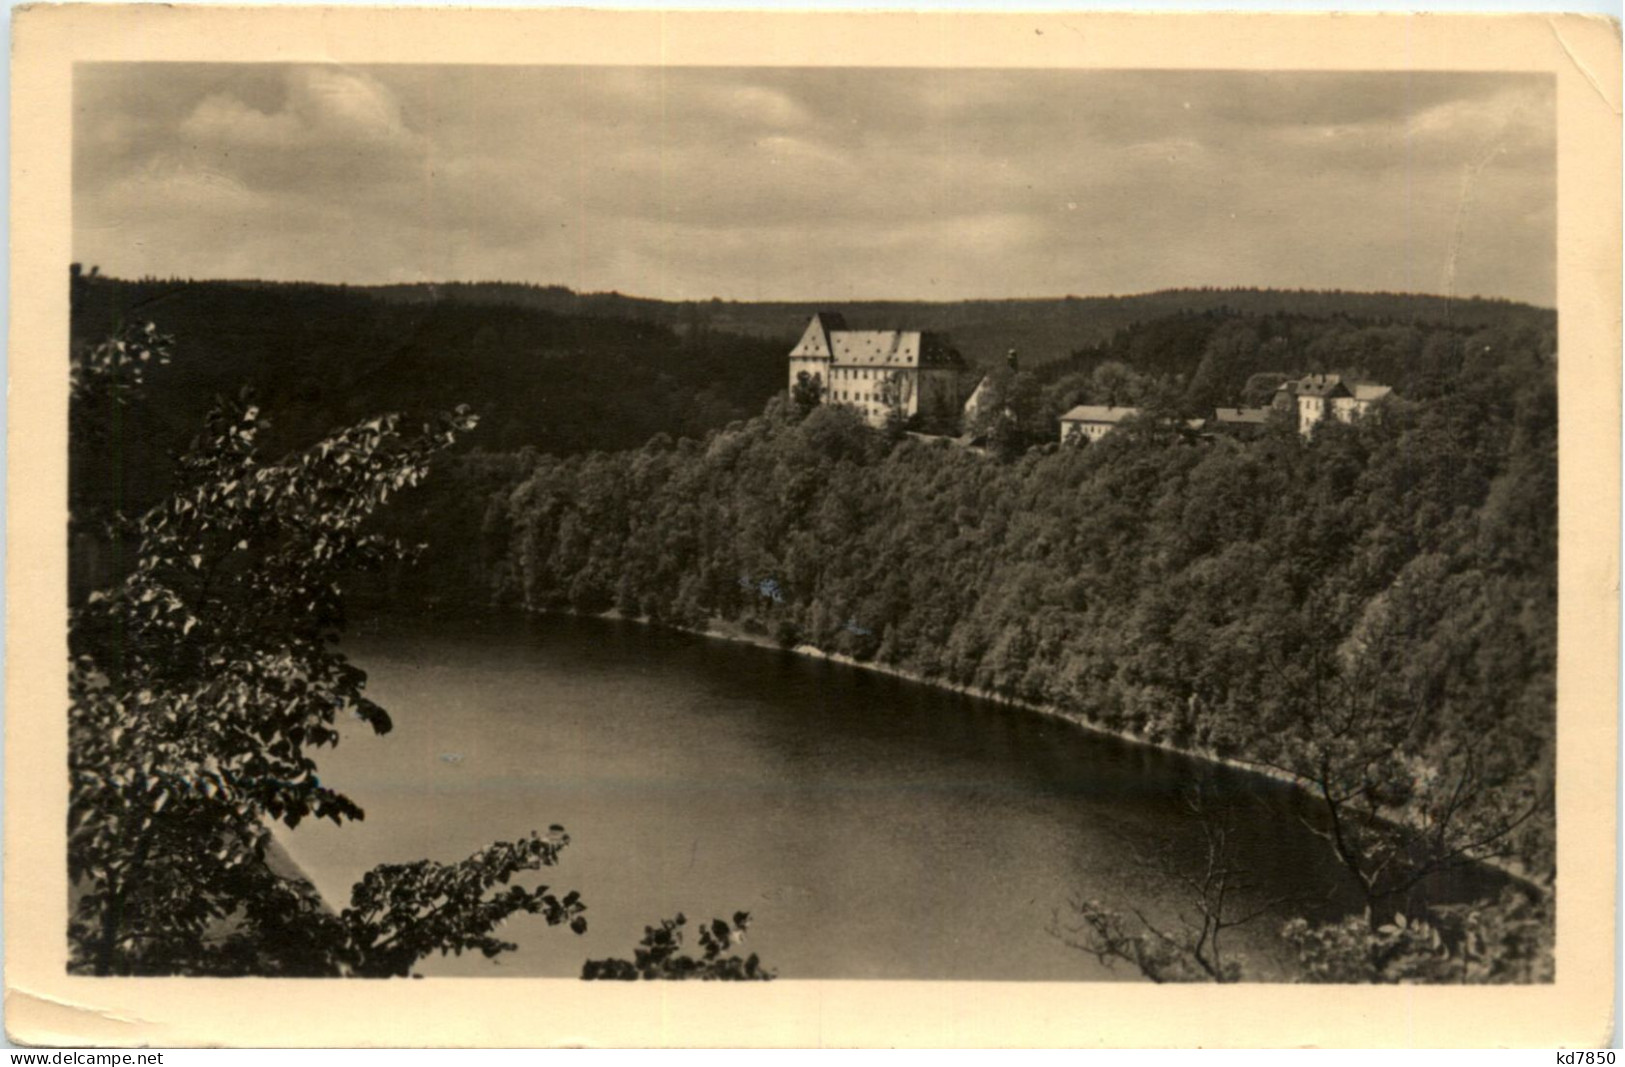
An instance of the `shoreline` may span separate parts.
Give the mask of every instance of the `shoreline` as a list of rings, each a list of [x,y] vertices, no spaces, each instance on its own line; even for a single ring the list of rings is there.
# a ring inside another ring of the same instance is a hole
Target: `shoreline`
[[[863,671],[877,673],[942,691],[1019,709],[1059,721],[1086,732],[1276,781],[1293,787],[1313,798],[1304,780],[1287,772],[1218,754],[1209,750],[1181,747],[1100,725],[1078,714],[1053,705],[1040,704],[977,687],[936,680],[905,669],[825,651],[807,643],[788,648],[769,637],[748,632],[737,624],[715,616],[704,630],[625,614],[613,608],[603,612],[586,613],[568,609],[526,610],[527,615],[560,615],[626,622],[654,629],[660,629],[827,661]]]
[[[1320,804],[1320,799],[1307,779],[1282,770],[1229,757],[1207,750],[1176,746],[1095,724],[1082,716],[1053,705],[1045,705],[970,686],[934,680],[901,668],[828,652],[806,643],[787,648],[769,637],[748,632],[734,622],[712,616],[704,630],[625,614],[613,608],[595,614],[568,609],[521,610],[530,615],[563,615],[626,622],[653,629],[661,629],[832,662],[860,670],[873,672],[948,692],[1019,709],[1066,723],[1075,729],[1241,772],[1290,786],[1307,800]],[[1487,859],[1474,862],[1544,896],[1549,896],[1555,887],[1501,861]]]
[[[978,687],[936,680],[905,669],[828,652],[808,644],[800,644],[788,649],[767,637],[746,632],[735,624],[721,619],[713,619],[710,625],[718,629],[697,630],[623,616],[616,612],[600,616],[649,626],[670,628],[686,633],[819,659],[857,669],[885,675],[942,691],[1016,708],[1063,722],[1075,729],[1250,774],[1288,784],[1307,792],[1304,781],[1279,769],[1260,766],[1207,750],[1181,747],[1103,726],[1062,708],[1009,696]]]

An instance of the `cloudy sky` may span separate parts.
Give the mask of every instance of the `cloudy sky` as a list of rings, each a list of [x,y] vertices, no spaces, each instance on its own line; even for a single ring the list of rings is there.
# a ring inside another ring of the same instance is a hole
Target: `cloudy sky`
[[[1087,295],[1198,285],[1406,290],[1506,297],[1551,305],[1555,299],[1555,133],[1553,84],[1547,76],[1388,74],[501,67],[99,64],[80,66],[75,85],[74,258],[112,274],[368,282],[499,278],[669,298],[838,300]]]

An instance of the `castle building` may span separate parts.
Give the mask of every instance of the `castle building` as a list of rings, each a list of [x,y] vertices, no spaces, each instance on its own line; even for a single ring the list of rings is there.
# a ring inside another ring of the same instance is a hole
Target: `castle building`
[[[963,406],[966,365],[962,356],[937,335],[928,332],[899,330],[867,331],[849,330],[840,314],[824,312],[814,315],[789,357],[789,383],[792,390],[802,383],[818,387],[821,401],[855,406],[872,426],[882,426],[893,407],[905,417],[919,415],[928,420],[958,420]]]

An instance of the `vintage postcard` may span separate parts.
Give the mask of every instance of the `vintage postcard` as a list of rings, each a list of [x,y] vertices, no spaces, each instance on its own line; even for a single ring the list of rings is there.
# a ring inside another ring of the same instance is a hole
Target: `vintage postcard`
[[[6,817],[6,1029],[16,1043],[52,1045],[1590,1046],[1610,1040],[1614,996],[1620,383],[1619,26],[1583,17],[620,12],[73,5],[22,9],[14,24]]]

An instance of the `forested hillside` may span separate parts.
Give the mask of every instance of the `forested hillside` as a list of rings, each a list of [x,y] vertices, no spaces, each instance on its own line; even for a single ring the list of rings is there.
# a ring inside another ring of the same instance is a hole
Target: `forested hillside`
[[[221,285],[176,288],[78,279],[75,336],[139,317],[180,335],[181,354],[146,386],[160,415],[143,432],[139,407],[116,406],[100,417],[121,448],[75,435],[74,494],[87,518],[130,498],[97,499],[98,477],[157,465],[166,442],[211,392],[254,383],[285,439],[381,410],[473,401],[535,430],[540,447],[499,431],[439,468],[382,515],[385,530],[429,546],[418,568],[388,570],[352,590],[387,609],[617,611],[695,630],[718,625],[1056,709],[1085,723],[1174,747],[1216,754],[1294,777],[1325,803],[1325,836],[1365,904],[1369,926],[1293,927],[1306,973],[1351,980],[1525,980],[1547,976],[1549,916],[1518,900],[1458,916],[1443,947],[1427,940],[1451,914],[1450,872],[1493,859],[1544,883],[1553,877],[1557,421],[1555,325],[1528,307],[1491,326],[1362,323],[1297,315],[1185,312],[1126,328],[1051,369],[999,372],[987,449],[868,427],[852,408],[802,405],[781,392],[754,419],[685,423],[683,393],[669,394],[670,432],[581,414],[590,394],[609,405],[618,385],[691,380],[671,370],[708,352],[656,326],[461,303],[395,306],[341,290]],[[1376,378],[1398,388],[1365,421],[1321,425],[1307,442],[1284,417],[1251,441],[1197,436],[1181,417],[1205,404],[1261,401],[1281,377],[1311,369]],[[1094,445],[1059,445],[1053,416],[1074,402],[1133,403],[1145,410]],[[570,392],[537,387],[535,368],[553,360]],[[1395,908],[1435,925],[1378,929]]]
[[[454,399],[482,413],[477,447],[497,452],[531,448],[556,454],[639,447],[655,434],[697,437],[755,413],[783,384],[783,355],[817,305],[666,302],[552,287],[491,283],[364,287],[277,283],[103,278],[93,271],[72,276],[72,344],[77,352],[133,322],[154,322],[175,341],[174,364],[155,380],[143,405],[124,414],[119,455],[77,456],[75,482],[93,498],[134,511],[164,492],[173,457],[190,439],[214,396],[252,387],[271,419],[264,431],[273,450],[301,447],[333,428],[382,411],[429,414]],[[1491,331],[1494,343],[1530,344],[1553,333],[1553,312],[1496,300],[1445,300],[1440,297],[1205,289],[1119,297],[1047,300],[972,300],[958,304],[864,302],[842,306],[853,324],[945,330],[974,359],[1003,368],[1004,351],[1017,347],[1032,378],[1016,384],[1020,444],[1051,436],[1054,416],[1075,403],[1169,404],[1194,415],[1221,403],[1257,400],[1272,382],[1245,383],[1255,370],[1358,370],[1404,390],[1421,374],[1451,374],[1473,358],[1461,348],[1474,330]]]
[[[1523,307],[1492,326],[1466,327],[1276,314],[1251,315],[1229,310],[1182,313],[1131,325],[1102,342],[1081,347],[1067,358],[1020,374],[1003,367],[993,372],[992,384],[1009,417],[1003,433],[1021,445],[1057,438],[1057,417],[1077,403],[1137,406],[1169,417],[1208,418],[1218,406],[1268,406],[1279,383],[1306,373],[1340,374],[1349,381],[1368,381],[1391,386],[1400,396],[1420,400],[1444,396],[1461,387],[1496,378],[1507,364],[1529,363],[1533,371],[1549,374],[1555,367],[1555,324],[1539,309]]]
[[[686,334],[717,332],[766,338],[792,345],[813,313],[836,307],[854,329],[922,329],[946,333],[970,360],[987,365],[1000,363],[1010,347],[1018,349],[1025,365],[1035,367],[1064,358],[1081,348],[1106,342],[1124,328],[1181,314],[1215,312],[1251,316],[1292,316],[1323,320],[1340,319],[1355,325],[1446,325],[1462,328],[1505,327],[1523,321],[1550,328],[1556,313],[1502,300],[1458,299],[1413,294],[1239,289],[1186,289],[1122,296],[1067,296],[1054,298],[928,302],[827,300],[822,302],[664,301],[616,293],[579,293],[564,287],[493,283],[448,283],[368,288],[383,299],[411,304],[445,301],[537,308],[557,313],[614,318],[663,325]]]
[[[1085,721],[1162,743],[1235,757],[1295,774],[1334,803],[1351,803],[1437,835],[1390,848],[1413,858],[1426,843],[1448,864],[1498,856],[1541,879],[1551,874],[1556,566],[1556,413],[1554,340],[1551,333],[1438,330],[1417,339],[1437,360],[1404,376],[1409,393],[1358,425],[1324,424],[1307,443],[1285,419],[1253,442],[1195,440],[1149,414],[1090,446],[1040,445],[1005,460],[941,440],[885,435],[842,407],[801,408],[781,396],[758,418],[698,440],[662,438],[617,454],[465,456],[400,516],[413,522],[454,515],[415,595],[540,609],[617,610],[696,629],[720,619],[776,639],[1060,709]],[[1375,906],[1419,888],[1383,881],[1396,869],[1368,856]]]
[[[636,448],[657,434],[697,437],[754,414],[784,383],[784,354],[818,304],[666,302],[548,287],[483,283],[363,287],[254,282],[110,279],[91,272],[73,275],[70,337],[76,352],[112,336],[125,323],[152,321],[175,340],[173,365],[153,382],[143,406],[125,413],[118,458],[84,456],[74,475],[95,498],[136,510],[164,491],[173,456],[189,441],[214,396],[251,386],[271,419],[264,432],[273,451],[301,447],[339,426],[387,409],[417,414],[462,401],[483,415],[476,447],[495,452],[530,448],[554,454]],[[1511,303],[1383,294],[1201,290],[1118,297],[948,303],[871,302],[841,305],[854,325],[943,330],[972,358],[1000,367],[1008,347],[1021,349],[1023,368],[1038,368],[1027,390],[1046,392],[1043,408],[1019,402],[1023,442],[1047,437],[1064,408],[1102,394],[1125,403],[1173,402],[1197,414],[1217,403],[1234,403],[1253,370],[1360,369],[1402,388],[1425,367],[1459,367],[1470,326],[1519,343],[1552,330],[1552,312]],[[1103,364],[1123,364],[1134,375],[1097,374]]]
[[[76,351],[112,336],[125,323],[152,321],[175,340],[173,364],[153,380],[142,406],[125,413],[119,457],[89,456],[74,475],[96,485],[95,495],[137,510],[163,492],[174,455],[190,441],[215,396],[251,386],[271,420],[266,443],[274,453],[308,445],[333,429],[384,411],[429,412],[463,401],[482,414],[479,444],[494,449],[533,447],[556,453],[637,447],[659,432],[698,435],[756,412],[784,380],[782,345],[715,332],[683,339],[661,325],[606,317],[449,300],[411,304],[381,299],[365,291],[338,286],[172,281],[126,281],[75,273],[70,334]]]

